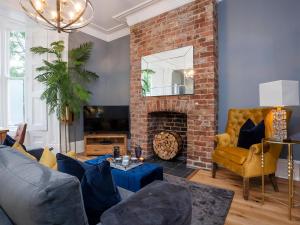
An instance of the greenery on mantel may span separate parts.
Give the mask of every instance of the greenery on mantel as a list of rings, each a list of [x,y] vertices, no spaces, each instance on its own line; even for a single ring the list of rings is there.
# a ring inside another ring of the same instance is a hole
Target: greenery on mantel
[[[154,71],[150,69],[145,69],[143,70],[142,71],[142,94],[143,96],[147,96],[147,93],[150,93],[151,89],[151,75],[155,74],[155,71]]]
[[[43,60],[43,65],[35,69],[39,74],[35,79],[45,85],[45,91],[41,94],[41,99],[46,101],[49,108],[49,114],[50,114],[56,111],[58,120],[64,120],[67,116],[67,111],[74,113],[75,117],[79,115],[81,110],[82,105],[88,101],[92,93],[86,89],[85,85],[99,77],[96,73],[86,70],[85,66],[90,56],[93,45],[91,42],[85,43],[76,48],[69,51],[69,61],[67,62],[63,60],[64,45],[64,41],[58,41],[50,44],[50,48],[41,47],[41,46],[31,48],[31,52],[38,55],[49,54],[54,55],[55,59],[52,61]]]

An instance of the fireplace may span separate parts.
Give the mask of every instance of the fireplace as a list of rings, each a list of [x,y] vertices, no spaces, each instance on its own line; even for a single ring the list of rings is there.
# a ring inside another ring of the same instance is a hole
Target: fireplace
[[[174,132],[179,135],[182,141],[182,146],[176,158],[183,161],[186,161],[187,157],[187,116],[185,113],[171,112],[150,112],[152,113],[148,113],[148,144],[147,149],[152,149],[152,153],[153,151],[153,140],[155,135],[163,131],[168,132]]]
[[[153,149],[151,145],[154,133],[158,129],[174,129],[181,134],[185,142],[184,149],[179,156],[186,157],[187,167],[211,169],[211,153],[214,148],[214,137],[217,132],[218,92],[217,57],[217,35],[216,0],[197,0],[178,8],[142,22],[134,25],[130,27],[130,55],[131,65],[130,90],[131,144],[132,148],[141,145],[143,152],[143,156],[147,158],[153,156]],[[193,46],[193,59],[194,93],[192,94],[173,96],[161,96],[151,97],[143,95],[141,74],[142,70],[141,62],[142,57],[170,50],[181,48],[188,46]],[[186,121],[186,125],[180,126],[182,130],[177,129],[176,125],[168,126],[175,117],[180,121]],[[156,122],[164,120],[165,118],[167,122]]]

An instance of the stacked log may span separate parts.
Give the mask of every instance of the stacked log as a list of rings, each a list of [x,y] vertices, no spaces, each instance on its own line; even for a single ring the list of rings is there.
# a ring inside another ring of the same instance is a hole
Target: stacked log
[[[155,135],[153,141],[153,147],[154,151],[161,159],[166,160],[170,160],[176,157],[177,154],[181,151],[182,147],[182,140],[180,136],[180,135],[175,132],[168,132],[164,131]]]

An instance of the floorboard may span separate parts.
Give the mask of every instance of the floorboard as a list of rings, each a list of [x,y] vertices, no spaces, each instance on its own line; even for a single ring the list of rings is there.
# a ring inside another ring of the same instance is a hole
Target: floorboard
[[[288,182],[284,179],[278,179],[279,193],[274,192],[272,185],[266,177],[266,197],[264,206],[260,203],[261,195],[261,182],[259,178],[250,180],[250,192],[249,201],[244,201],[242,193],[242,178],[223,168],[219,168],[215,179],[211,178],[211,171],[200,170],[196,171],[188,177],[189,180],[200,183],[217,187],[231,190],[235,192],[234,198],[230,210],[226,219],[226,225],[300,225],[300,208],[294,208],[292,212],[293,216],[290,222],[288,218],[288,207],[278,203],[278,200],[283,201],[287,201],[288,187]],[[87,157],[82,154],[78,155],[78,159],[84,161],[95,157]],[[300,183],[295,181],[295,190],[300,192]],[[295,199],[300,202],[300,196],[298,192],[295,197]]]
[[[287,201],[288,187],[287,179],[278,179],[279,191],[278,193],[274,192],[272,185],[268,180],[266,184],[266,196],[265,203],[263,206],[260,201],[261,197],[261,184],[260,179],[253,179],[249,182],[251,186],[249,200],[245,201],[242,194],[242,179],[238,176],[223,168],[221,168],[217,171],[217,175],[215,179],[211,178],[211,172],[209,171],[200,170],[192,176],[191,175],[190,180],[196,182],[213,186],[231,190],[235,192],[235,194],[229,213],[226,220],[226,225],[290,225],[300,225],[300,208],[294,208],[292,212],[293,214],[292,221],[289,221],[288,216],[288,207],[277,202],[279,201]],[[299,182],[295,182],[295,190],[300,192],[300,186]],[[300,201],[300,194],[295,194],[296,200]]]

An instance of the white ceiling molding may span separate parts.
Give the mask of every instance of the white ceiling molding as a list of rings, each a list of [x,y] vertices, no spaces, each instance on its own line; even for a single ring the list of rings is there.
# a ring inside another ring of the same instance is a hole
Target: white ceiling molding
[[[81,32],[85,33],[97,38],[105,41],[108,42],[108,34],[105,33],[99,30],[94,28],[91,26],[87,26],[85,27],[80,29]]]
[[[139,4],[112,17],[114,19],[120,22],[120,24],[116,26],[106,29],[100,26],[93,23],[87,27],[81,30],[84,32],[108,42],[130,34],[129,26],[131,26],[135,24],[146,20],[166,12],[175,9],[196,0],[147,0]]]
[[[192,2],[196,0],[161,0],[152,4],[137,11],[127,15],[126,18],[127,23],[130,27],[140,22],[142,22],[149,19],[171,10],[175,9],[184,5]]]
[[[161,0],[146,0],[146,1],[139,4],[133,7],[118,14],[114,16],[112,17],[120,22],[127,23],[127,16],[132,15],[132,14],[137,12],[160,1],[163,1]]]
[[[85,33],[102,40],[107,42],[111,42],[112,41],[128,35],[130,34],[130,30],[129,27],[126,26],[126,27],[120,30],[117,30],[112,33],[106,33],[98,29],[93,27],[94,26],[88,26],[81,29],[79,30],[84,33]]]
[[[95,8],[95,18],[90,25],[79,30],[90,35],[108,42],[112,41],[119,38],[130,34],[130,30],[129,27],[135,24],[146,20],[189,3],[196,0],[131,0],[131,3],[124,4],[123,0],[111,0],[110,5],[112,8],[106,12],[109,12],[103,17],[97,15],[97,8]],[[11,1],[4,0],[0,0],[0,13],[3,16],[16,17],[16,14],[9,11],[17,12],[22,17],[24,22],[24,13],[19,5],[17,0]],[[101,5],[103,1],[105,2],[106,0],[91,0],[97,6]],[[30,21],[26,17],[25,21]],[[7,10],[8,7],[11,10]],[[102,15],[101,13],[98,15]],[[115,15],[113,14],[118,13]]]

